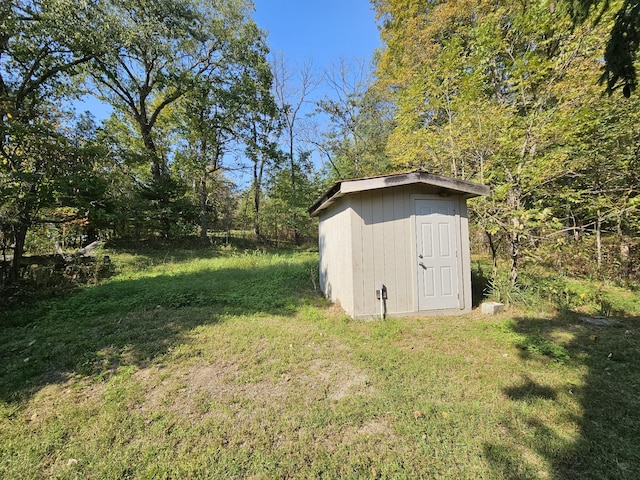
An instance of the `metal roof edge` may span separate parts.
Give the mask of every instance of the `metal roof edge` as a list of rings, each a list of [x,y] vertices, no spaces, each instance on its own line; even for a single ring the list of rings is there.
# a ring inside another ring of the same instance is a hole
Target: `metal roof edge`
[[[415,184],[422,184],[461,194],[468,198],[490,194],[490,187],[485,185],[426,172],[418,170],[410,172],[372,177],[341,180],[332,185],[307,211],[312,216],[316,216],[339,198],[347,194],[396,186]]]

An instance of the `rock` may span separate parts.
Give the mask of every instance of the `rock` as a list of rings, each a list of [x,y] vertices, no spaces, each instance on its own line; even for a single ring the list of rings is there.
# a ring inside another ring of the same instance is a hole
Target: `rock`
[[[504,311],[504,304],[496,302],[486,302],[481,304],[481,310],[482,314],[494,315]]]
[[[613,326],[619,324],[616,320],[604,317],[590,317],[582,316],[584,317],[579,317],[581,321],[592,325],[601,326]]]

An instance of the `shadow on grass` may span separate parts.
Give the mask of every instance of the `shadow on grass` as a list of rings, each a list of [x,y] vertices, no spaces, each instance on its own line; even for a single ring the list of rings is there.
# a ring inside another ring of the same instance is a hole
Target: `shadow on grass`
[[[473,308],[480,306],[482,302],[484,302],[489,293],[490,283],[490,278],[485,275],[479,264],[478,265],[477,269],[472,269],[471,274],[472,298],[472,304]]]
[[[151,238],[144,240],[127,239],[113,240],[108,241],[106,245],[111,251],[145,257],[156,260],[163,257],[168,257],[180,260],[199,258],[211,258],[219,256],[221,251],[232,252],[230,251],[250,253],[252,252],[289,253],[296,251],[317,251],[317,241],[299,247],[291,243],[284,241],[273,242],[265,239],[259,240],[255,239],[253,234],[236,234],[227,236],[218,232],[204,239],[198,236],[187,236],[167,240],[159,238]]]
[[[528,377],[503,391],[514,402],[564,402],[577,405],[564,421],[579,426],[575,435],[559,432],[546,419],[544,403],[537,409],[523,408],[527,417],[521,419],[526,425],[526,432],[508,424],[513,420],[505,419],[507,441],[499,445],[486,443],[483,452],[499,477],[512,479],[549,477],[540,473],[539,463],[531,459],[537,458],[551,467],[552,479],[640,479],[640,335],[638,318],[623,319],[617,327],[601,327],[583,324],[577,317],[566,315],[551,319],[519,318],[513,322],[513,332],[526,339],[520,345],[523,358],[546,363],[543,367],[553,369],[556,362],[568,362],[585,369],[582,386],[568,384],[554,389],[537,383]],[[537,345],[551,344],[560,332],[571,341],[555,349],[541,348],[532,354]],[[558,355],[558,350],[564,350],[564,355]]]
[[[528,377],[525,377],[524,382],[520,385],[511,387],[504,390],[505,394],[512,400],[523,400],[537,398],[555,400],[556,398],[556,392],[554,389],[544,386],[539,385]]]
[[[77,292],[65,298],[45,302],[0,314],[2,333],[0,340],[0,401],[13,402],[24,400],[46,385],[63,382],[72,377],[90,377],[98,380],[108,378],[119,366],[130,365],[144,366],[158,360],[174,346],[185,342],[189,332],[198,326],[215,324],[231,316],[260,314],[286,316],[295,314],[303,298],[313,295],[310,276],[317,270],[317,261],[277,262],[266,265],[257,261],[253,265],[249,259],[240,266],[174,274],[160,270],[157,275],[131,279],[121,278]]]

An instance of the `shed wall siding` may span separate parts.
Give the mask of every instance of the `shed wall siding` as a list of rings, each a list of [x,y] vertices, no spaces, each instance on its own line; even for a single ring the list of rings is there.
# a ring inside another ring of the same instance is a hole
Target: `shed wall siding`
[[[319,230],[319,245],[320,257],[319,261],[320,279],[320,287],[325,296],[333,302],[339,303],[346,312],[352,316],[356,314],[354,307],[353,282],[352,238],[351,223],[352,212],[349,199],[339,199],[334,207],[320,215]]]
[[[410,216],[408,212],[408,200],[406,196],[406,186],[357,193],[351,196],[354,214],[353,251],[361,268],[354,270],[355,316],[378,316],[380,312],[380,304],[375,292],[384,284],[387,289],[388,299],[386,305],[387,313],[392,314],[408,313],[414,311],[413,280],[410,261]]]
[[[463,296],[463,308],[466,310],[472,310],[471,265],[470,240],[467,202],[460,198],[460,233],[459,235],[461,243],[461,262],[461,269],[463,277],[462,281],[464,298]]]
[[[414,201],[415,196],[434,195],[433,189],[419,185],[408,185],[362,192],[350,195],[353,212],[352,222],[353,276],[354,317],[377,317],[380,313],[380,305],[375,293],[383,283],[387,287],[388,299],[386,305],[386,312],[391,315],[403,315],[417,312],[417,263],[412,260],[416,258],[416,243]],[[460,297],[460,308],[467,310],[471,308],[470,261],[466,201],[458,195],[447,197],[454,202],[456,209],[456,247],[459,256],[460,268],[458,274]]]
[[[352,216],[351,227],[351,236],[352,242],[351,246],[353,267],[353,290],[354,316],[360,315],[364,310],[363,290],[364,276],[363,272],[365,268],[366,261],[371,257],[372,253],[364,251],[365,247],[363,243],[362,232],[362,221],[360,216],[362,211],[362,194],[350,195],[351,204],[350,202]]]
[[[378,317],[380,313],[380,304],[375,292],[383,283],[387,289],[386,314],[400,316],[426,312],[418,312],[417,262],[414,201],[417,197],[440,199],[446,198],[454,202],[456,210],[456,247],[459,262],[458,285],[460,296],[460,310],[471,310],[471,296],[469,234],[466,200],[458,195],[444,197],[435,195],[434,189],[423,185],[413,184],[354,193],[341,198],[320,214],[319,234],[320,250],[320,283],[322,291],[333,302],[339,303],[348,314],[356,318]],[[455,310],[440,310],[433,313],[455,313]]]

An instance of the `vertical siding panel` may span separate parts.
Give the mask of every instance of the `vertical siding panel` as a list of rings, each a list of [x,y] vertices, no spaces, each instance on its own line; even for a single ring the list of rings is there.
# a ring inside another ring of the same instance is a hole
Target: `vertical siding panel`
[[[406,312],[410,310],[410,306],[408,300],[408,293],[410,273],[408,262],[410,249],[409,236],[409,222],[404,210],[404,187],[400,187],[394,190],[393,201],[394,230],[395,238],[394,263],[396,282],[397,312]]]
[[[388,293],[387,307],[387,311],[393,313],[399,312],[398,295],[399,290],[396,266],[398,259],[396,256],[396,242],[398,242],[398,228],[394,213],[394,199],[397,188],[388,188],[382,192],[383,235],[384,264],[382,282],[386,285]]]
[[[352,244],[344,248],[351,248],[352,256],[352,269],[353,275],[352,280],[354,309],[355,315],[359,315],[363,313],[363,293],[364,289],[363,280],[363,275],[364,255],[362,233],[363,226],[362,213],[362,194],[358,193],[352,196],[351,203],[352,208],[350,218],[350,224]]]
[[[343,301],[347,307],[347,311],[353,315],[354,310],[353,291],[353,283],[352,248],[353,241],[350,226],[351,213],[350,202],[350,198],[342,199],[344,205],[344,209],[341,214],[341,219],[339,227],[343,232],[344,242],[339,243],[336,247],[339,252],[338,256],[343,264],[340,270],[342,271],[342,278],[340,282],[342,291],[342,295]]]
[[[375,295],[375,290],[380,288],[381,283],[385,281],[384,276],[384,263],[385,259],[384,238],[384,213],[383,190],[372,191],[372,202],[373,224],[372,223],[373,242],[374,286],[371,292],[365,292],[365,295],[370,295],[372,299],[372,314],[379,314],[380,310],[379,303]]]
[[[462,281],[463,295],[463,308],[471,311],[472,305],[471,269],[470,242],[467,204],[465,199],[459,196],[460,211],[459,209],[460,221],[460,227],[459,235],[461,239],[461,269],[463,277]]]
[[[461,235],[462,226],[461,222],[460,197],[455,197],[452,199],[454,211],[454,222],[456,239],[452,239],[455,243],[456,252],[455,252],[458,270],[456,279],[458,295],[458,307],[463,308],[465,299],[464,276],[464,257],[463,241]]]
[[[374,263],[375,259],[374,254],[373,226],[374,218],[372,198],[371,192],[362,192],[362,218],[361,222],[362,226],[362,269],[363,279],[362,304],[363,308],[361,314],[370,314],[375,306],[375,287],[374,289],[375,282],[374,273],[375,275]]]
[[[414,186],[404,186],[403,193],[404,213],[408,223],[407,232],[408,237],[407,240],[407,266],[408,270],[407,275],[408,280],[406,292],[407,292],[407,311],[413,312],[418,311],[417,298],[418,293],[417,290],[416,252],[416,239],[415,226],[414,207],[410,196],[416,192]]]
[[[319,247],[319,275],[320,289],[326,297],[328,293],[328,287],[327,269],[326,265],[328,260],[329,248],[327,244],[326,231],[328,227],[328,221],[326,218],[326,213],[322,212],[319,217],[319,239],[318,243]]]
[[[334,206],[321,216],[319,228],[320,254],[320,274],[321,288],[326,297],[333,302],[338,302],[347,313],[354,315],[352,294],[351,247],[352,238],[351,231],[347,228],[350,211],[346,201],[342,198]]]

